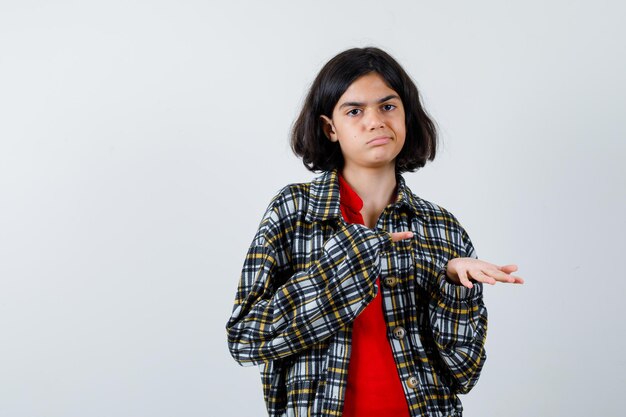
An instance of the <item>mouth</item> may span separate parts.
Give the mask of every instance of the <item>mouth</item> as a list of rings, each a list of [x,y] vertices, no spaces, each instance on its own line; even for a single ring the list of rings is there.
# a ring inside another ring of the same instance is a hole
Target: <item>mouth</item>
[[[380,136],[372,139],[366,142],[366,144],[375,146],[379,145],[383,145],[390,142],[392,137],[388,136]]]

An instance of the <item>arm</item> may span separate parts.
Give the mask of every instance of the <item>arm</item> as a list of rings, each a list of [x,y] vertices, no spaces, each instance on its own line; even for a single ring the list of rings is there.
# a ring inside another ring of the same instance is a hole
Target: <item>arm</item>
[[[463,394],[469,392],[477,382],[486,357],[484,346],[487,330],[487,311],[483,303],[482,290],[482,283],[477,282],[470,288],[451,282],[446,275],[446,267],[436,272],[437,281],[432,291],[429,306],[430,321],[433,331],[433,337],[442,361],[453,381],[457,392]],[[461,228],[460,236],[461,240],[460,245],[463,251],[459,257],[477,258],[473,246],[466,232]]]
[[[324,244],[321,256],[306,269],[292,274],[286,260],[291,258],[279,240],[286,238],[286,227],[281,227],[284,217],[278,209],[270,207],[248,252],[243,268],[232,315],[227,324],[228,343],[231,354],[241,365],[259,363],[288,356],[301,351],[329,337],[354,319],[376,295],[375,281],[380,272],[380,251],[392,243],[390,236],[382,232],[375,232],[361,225],[344,225]]]
[[[450,259],[445,270],[440,272],[438,280],[441,297],[449,302],[440,303],[439,308],[444,311],[449,307],[468,311],[467,318],[461,314],[451,318],[450,322],[453,326],[448,328],[448,343],[455,344],[456,332],[465,335],[465,346],[470,346],[473,339],[482,338],[483,340],[479,342],[482,350],[480,357],[480,362],[484,362],[485,356],[483,348],[487,325],[487,315],[481,296],[482,288],[473,293],[476,283],[481,286],[483,282],[494,286],[497,282],[519,284],[524,284],[522,277],[510,275],[517,270],[517,265],[509,265],[499,266],[476,258],[472,245],[465,233],[464,238],[466,253],[471,256]],[[456,366],[453,375],[460,386],[460,393],[466,393],[476,384],[482,364],[476,362],[475,370],[469,367],[467,372],[450,360],[454,356],[452,351],[446,352],[443,343],[437,343],[443,357],[447,357],[449,366]],[[473,361],[471,353],[466,350],[463,355]],[[439,333],[438,337],[440,341],[446,338]],[[468,378],[463,378],[463,372],[467,374]],[[473,337],[471,328],[476,333]],[[481,329],[480,333],[476,332]]]

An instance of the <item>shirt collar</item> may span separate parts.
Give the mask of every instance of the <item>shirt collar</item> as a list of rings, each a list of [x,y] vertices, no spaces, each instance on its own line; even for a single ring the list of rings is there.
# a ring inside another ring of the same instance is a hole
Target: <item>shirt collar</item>
[[[342,217],[340,209],[340,199],[339,176],[337,168],[323,173],[311,182],[310,192],[311,198],[308,205],[306,216],[306,220],[309,222],[316,220],[322,221]],[[395,208],[406,207],[415,215],[427,219],[428,206],[419,197],[415,196],[407,186],[402,175],[397,174],[396,178],[397,184],[397,195],[395,203],[393,205]]]

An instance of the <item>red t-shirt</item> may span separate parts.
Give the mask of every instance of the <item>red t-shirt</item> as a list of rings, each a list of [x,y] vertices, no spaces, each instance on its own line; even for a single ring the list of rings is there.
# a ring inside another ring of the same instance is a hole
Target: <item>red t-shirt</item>
[[[398,375],[390,344],[387,337],[387,328],[382,309],[382,297],[380,293],[380,278],[375,282],[379,287],[379,292],[375,298],[353,322],[352,344],[343,414],[344,417],[410,417],[409,411],[402,385]],[[365,224],[360,212],[363,206],[362,200],[351,188],[342,176],[339,176],[340,188],[340,207],[344,220],[349,223]]]

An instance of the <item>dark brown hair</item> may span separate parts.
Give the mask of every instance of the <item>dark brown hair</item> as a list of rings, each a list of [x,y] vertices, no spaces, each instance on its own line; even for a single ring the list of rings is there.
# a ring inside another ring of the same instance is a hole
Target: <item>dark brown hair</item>
[[[304,165],[311,171],[324,171],[343,167],[344,162],[339,143],[328,140],[324,133],[320,115],[332,116],[333,110],[341,96],[357,78],[370,73],[377,73],[384,79],[388,86],[399,95],[405,110],[406,136],[405,143],[396,160],[396,173],[411,172],[424,166],[428,160],[434,160],[437,147],[437,134],[435,124],[426,113],[421,105],[419,93],[413,81],[395,59],[380,49],[373,47],[349,49],[335,56],[322,68],[312,84],[300,113],[293,126],[291,136],[291,148],[296,155],[302,158]]]

